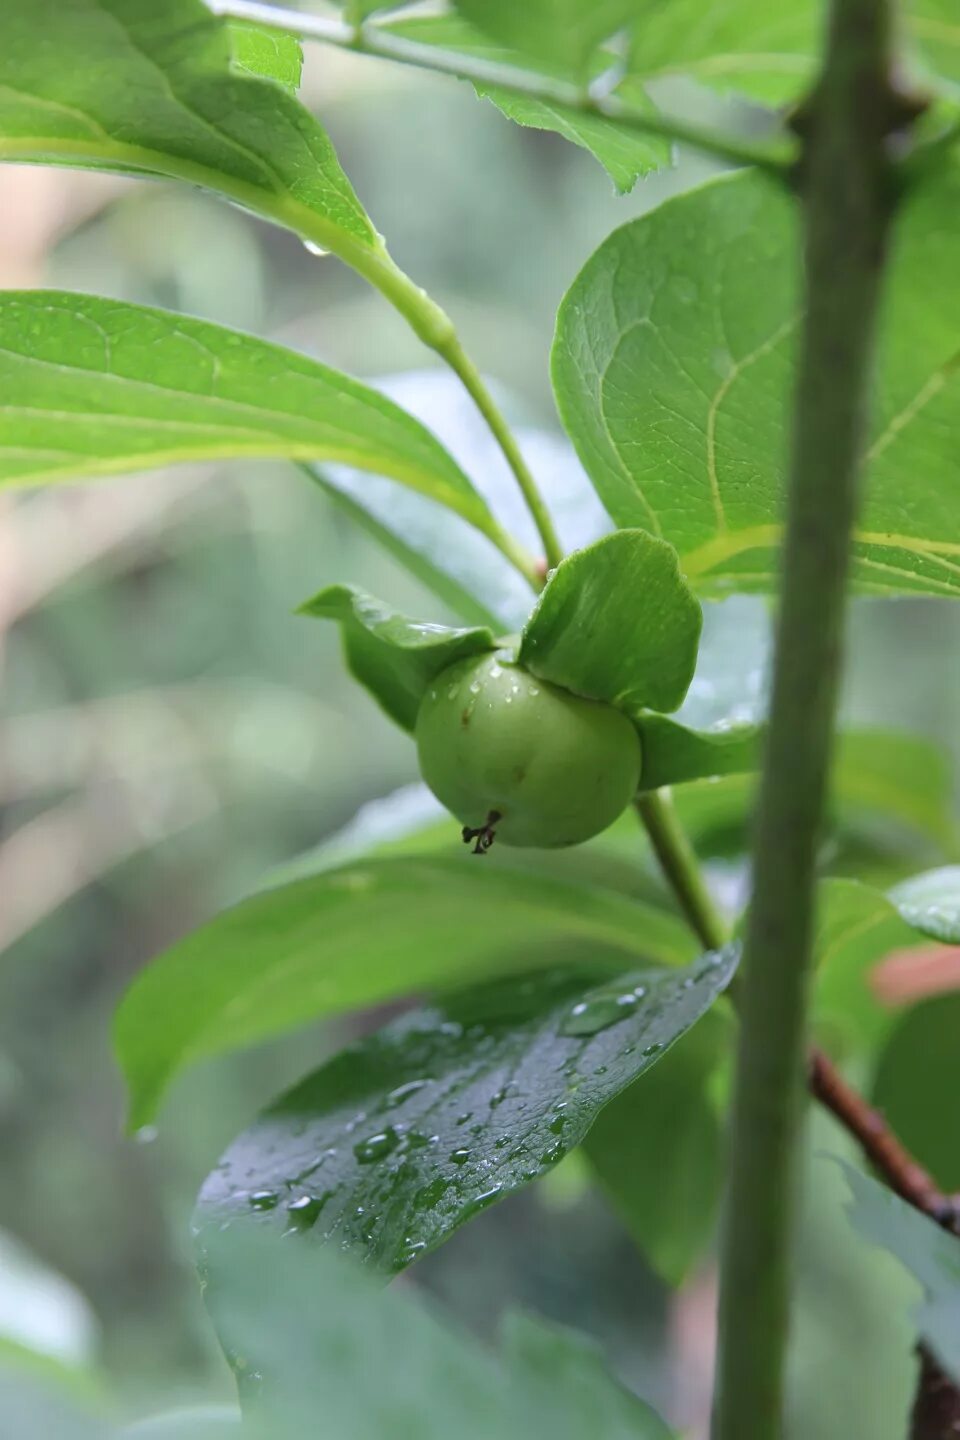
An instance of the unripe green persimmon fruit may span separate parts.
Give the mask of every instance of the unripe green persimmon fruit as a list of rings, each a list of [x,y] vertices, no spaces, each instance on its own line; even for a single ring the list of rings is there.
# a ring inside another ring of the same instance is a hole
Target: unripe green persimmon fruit
[[[627,806],[637,790],[641,767],[640,736],[626,716],[609,705],[589,700],[531,676],[527,671],[492,654],[457,662],[436,678],[421,703],[415,727],[421,774],[434,795],[465,825],[464,839],[475,840],[478,852],[488,848],[495,834],[504,844],[555,848],[581,843],[607,828]]]

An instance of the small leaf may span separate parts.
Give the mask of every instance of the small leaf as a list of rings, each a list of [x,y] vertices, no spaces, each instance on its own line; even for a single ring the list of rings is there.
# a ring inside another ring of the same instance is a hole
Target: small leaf
[[[866,1240],[895,1256],[925,1291],[926,1299],[917,1311],[916,1322],[920,1333],[955,1380],[960,1381],[960,1238],[949,1233],[901,1199],[885,1186],[841,1160],[835,1159],[845,1174],[851,1193],[850,1218],[854,1229]]]
[[[341,626],[348,665],[355,678],[369,690],[390,717],[409,732],[414,728],[420,704],[431,682],[456,661],[495,649],[497,643],[491,631],[485,628],[458,629],[426,622],[413,621],[384,607],[380,602],[355,586],[337,585],[327,587],[300,607],[299,613],[335,621]]]
[[[331,142],[320,124],[281,84],[243,72],[244,56],[249,66],[250,46],[237,55],[235,29],[211,13],[202,0],[69,0],[34,0],[29,4],[0,6],[0,158],[161,174],[205,186],[322,244],[354,263],[363,263],[363,252],[389,265],[381,241],[338,163]],[[290,43],[281,38],[274,43],[282,50]],[[261,44],[257,70],[265,58]]]
[[[555,1440],[581,1440],[586,1432],[595,1440],[669,1440],[669,1433],[651,1410],[617,1383],[589,1342],[528,1318],[505,1323],[502,1358],[486,1351],[475,1338],[460,1332],[454,1318],[425,1305],[413,1290],[394,1286],[385,1290],[339,1254],[262,1235],[224,1234],[212,1239],[205,1297],[228,1357],[243,1357],[259,1379],[250,1419],[264,1418],[269,1435],[315,1435],[320,1415],[325,1435],[338,1440],[371,1440],[387,1436],[414,1436],[419,1440],[528,1440],[541,1434]]]
[[[371,1005],[417,991],[556,964],[570,946],[588,952],[601,974],[621,970],[628,964],[678,964],[690,956],[690,939],[682,923],[666,912],[598,887],[540,873],[528,866],[485,865],[462,855],[387,858],[346,864],[255,895],[228,910],[169,949],[139,976],[122,1001],[116,1016],[115,1043],[130,1091],[132,1128],[147,1123],[170,1079],[193,1060],[249,1045],[322,1016]]]
[[[641,777],[641,789],[645,791],[705,778],[756,771],[760,766],[762,731],[758,726],[732,726],[709,731],[694,731],[665,716],[651,714],[638,717],[637,726],[643,743],[643,767]]]
[[[669,1284],[677,1287],[702,1256],[714,1232],[723,1177],[723,1124],[720,1108],[708,1090],[728,1047],[729,1035],[724,1016],[713,1010],[655,1068],[605,1107],[585,1139],[585,1151],[602,1186],[640,1250],[654,1270]]]
[[[604,504],[620,527],[640,526],[677,547],[684,574],[699,593],[716,596],[735,590],[771,591],[778,585],[788,406],[794,383],[794,353],[799,311],[795,206],[789,196],[755,173],[738,172],[671,199],[613,234],[588,261],[561,306],[553,355],[553,381],[560,415]],[[870,477],[853,548],[853,579],[863,593],[960,595],[960,512],[955,501],[960,334],[960,300],[951,284],[960,252],[954,217],[960,202],[960,166],[946,164],[914,191],[903,210],[885,303],[867,456]]]
[[[300,354],[213,324],[141,306],[61,292],[29,291],[0,293],[0,376],[5,400],[0,420],[0,486],[45,484],[181,462],[247,456],[339,460],[390,476],[448,506],[485,532],[494,528],[491,513],[452,458],[422,425],[375,391]]]
[[[702,619],[700,607],[680,575],[673,548],[640,531],[623,530],[606,537],[562,561],[551,576],[523,633],[519,654],[520,663],[538,677],[585,696],[615,705],[634,717],[644,708],[671,710],[678,708],[693,676]]]
[[[393,482],[341,466],[310,471],[335,501],[455,611],[473,624],[488,624],[502,632],[520,631],[530,612],[531,589],[493,544],[444,507]],[[513,477],[494,439],[454,375],[434,370],[390,376],[376,387],[428,427],[458,461],[492,511],[511,534],[539,554],[539,540]],[[567,440],[551,432],[519,426],[515,433],[525,457],[538,481],[566,549],[577,549],[610,530],[610,522]]]
[[[301,44],[295,36],[251,22],[233,19],[228,22],[234,69],[256,77],[268,79],[280,84],[293,95],[299,88],[302,74],[303,54]]]
[[[619,194],[631,191],[639,177],[670,163],[670,143],[656,136],[646,135],[633,126],[588,114],[571,107],[538,100],[498,85],[475,83],[476,95],[489,100],[509,119],[525,127],[551,131],[591,153],[610,175]],[[563,77],[563,72],[541,60],[537,62],[492,40],[458,15],[418,16],[389,26],[390,32],[418,44],[435,46],[440,50],[504,67],[514,67],[529,77],[532,73],[549,81]],[[651,112],[655,108],[640,87],[631,89],[631,108]],[[614,57],[608,55],[600,68],[608,67]]]
[[[947,944],[960,944],[960,866],[952,865],[916,875],[902,882],[889,892],[889,896],[906,922],[923,934]]]
[[[335,1236],[338,1245],[355,1248],[379,1267],[395,1272],[438,1245],[474,1215],[546,1173],[583,1138],[600,1108],[652,1065],[711,1005],[733,974],[735,951],[705,957],[687,970],[638,970],[590,988],[581,977],[561,972],[454,995],[441,1006],[411,1012],[334,1058],[278,1102],[232,1145],[205,1183],[197,1212],[200,1225],[216,1234],[226,1225],[253,1224],[285,1232],[298,1229],[319,1242]]]

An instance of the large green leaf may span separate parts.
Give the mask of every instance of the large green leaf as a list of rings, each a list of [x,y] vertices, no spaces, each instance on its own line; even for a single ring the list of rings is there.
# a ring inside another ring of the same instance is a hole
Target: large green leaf
[[[960,992],[936,996],[912,1007],[894,1027],[879,1058],[874,1079],[873,1099],[895,1134],[947,1194],[960,1190],[960,1149],[953,1104],[960,1087]]]
[[[205,1297],[225,1348],[250,1399],[248,1422],[254,1433],[284,1440],[319,1434],[334,1440],[382,1440],[385,1435],[430,1440],[528,1440],[538,1434],[558,1440],[669,1440],[669,1433],[651,1410],[610,1376],[598,1351],[586,1340],[527,1318],[507,1318],[498,1357],[458,1330],[453,1320],[424,1305],[410,1290],[395,1286],[386,1291],[340,1255],[265,1236],[219,1235],[207,1267]]]
[[[818,926],[816,940],[817,971],[814,995],[814,1013],[819,1024],[827,1026],[830,1040],[855,1049],[876,1049],[895,1022],[895,1014],[881,1002],[870,986],[870,972],[889,952],[915,944],[918,938],[888,899],[873,887],[844,879],[827,879],[818,888]]]
[[[458,629],[427,622],[413,621],[390,610],[365,592],[353,586],[337,585],[326,588],[300,607],[300,613],[337,622],[341,626],[346,656],[352,675],[371,692],[391,718],[408,731],[413,731],[421,702],[431,682],[456,661],[496,649],[496,639],[487,628]]]
[[[8,4],[0,8],[0,158],[143,171],[206,185],[348,257],[361,250],[377,254],[383,246],[338,163],[327,134],[297,100],[279,85],[244,72],[231,27],[211,14],[201,0],[34,0],[28,5]]]
[[[775,588],[781,530],[787,418],[798,316],[796,222],[793,200],[760,176],[745,172],[685,193],[614,233],[587,263],[561,307],[553,356],[554,385],[562,418],[607,508],[620,526],[640,526],[676,545],[685,574],[703,594]],[[854,545],[853,576],[860,589],[874,593],[921,591],[951,596],[960,593],[960,511],[955,494],[957,356],[960,352],[960,295],[951,281],[960,258],[960,240],[953,220],[960,205],[960,167],[945,165],[913,194],[902,215],[884,314],[868,454],[868,486]]]
[[[591,153],[608,172],[619,194],[630,192],[639,177],[670,162],[670,145],[659,137],[646,135],[632,126],[584,113],[573,107],[537,100],[499,85],[475,83],[477,95],[490,100],[508,118],[522,126],[551,131]],[[543,77],[547,82],[563,77],[563,71],[541,59],[536,61],[497,42],[458,15],[417,16],[391,25],[389,31],[415,43],[501,67],[515,68],[527,76]],[[639,111],[655,108],[638,85],[631,90],[631,106]]]
[[[605,973],[652,962],[675,964],[690,957],[690,940],[683,924],[669,914],[613,892],[541,874],[526,866],[490,866],[464,854],[355,861],[249,897],[176,944],[142,973],[119,1005],[115,1042],[131,1093],[131,1123],[146,1122],[172,1076],[193,1060],[253,1043],[325,1015],[374,1004],[429,987],[453,987],[479,978],[545,968],[576,952]]]
[[[394,482],[340,466],[311,471],[326,491],[355,519],[457,613],[470,622],[487,624],[505,632],[520,631],[532,608],[530,587],[493,545],[446,508]],[[537,554],[540,543],[513,476],[491,434],[457,379],[447,371],[432,370],[389,377],[377,386],[431,429],[463,468],[508,531]],[[610,522],[566,438],[522,425],[515,428],[516,437],[546,499],[566,550],[579,549],[610,529]]]
[[[637,721],[643,744],[643,766],[640,788],[647,790],[708,778],[757,771],[761,760],[761,730],[758,726],[738,725],[697,732],[663,715],[646,714]]]
[[[518,661],[536,676],[587,697],[613,704],[633,716],[643,709],[674,710],[681,704],[694,672],[702,619],[700,607],[680,575],[674,550],[643,532],[623,530],[607,536],[562,561],[552,574],[522,635]]]
[[[895,1256],[920,1285],[926,1297],[915,1316],[919,1331],[954,1378],[960,1382],[960,1238],[949,1233],[901,1199],[885,1186],[838,1159],[846,1176],[852,1196],[850,1215],[853,1226],[864,1239]]]
[[[58,292],[0,292],[0,378],[5,402],[0,417],[0,486],[40,484],[186,461],[268,456],[339,460],[387,475],[443,503],[489,534],[496,528],[488,508],[448,453],[422,425],[375,391],[300,354],[214,324],[122,302]]]
[[[703,1254],[714,1232],[723,1177],[723,1116],[710,1087],[720,1063],[730,1046],[725,1016],[714,1010],[649,1073],[606,1106],[585,1138],[585,1151],[601,1184],[648,1263],[669,1284],[678,1286]]]
[[[565,971],[454,995],[440,1007],[411,1012],[334,1058],[284,1097],[233,1143],[204,1185],[197,1213],[201,1228],[218,1235],[225,1225],[260,1224],[283,1234],[298,1229],[320,1242],[332,1238],[392,1272],[438,1246],[472,1216],[546,1173],[583,1138],[601,1108],[653,1064],[706,1010],[728,982],[736,960],[732,951],[702,958],[693,968],[634,971],[594,987]]]
[[[273,80],[295,94],[301,82],[303,56],[301,44],[295,36],[250,21],[231,20],[228,27],[234,67],[253,76]]]
[[[956,88],[960,83],[960,25],[954,0],[911,0],[908,8],[909,20],[909,31],[917,51],[929,68],[932,77],[942,76]]]

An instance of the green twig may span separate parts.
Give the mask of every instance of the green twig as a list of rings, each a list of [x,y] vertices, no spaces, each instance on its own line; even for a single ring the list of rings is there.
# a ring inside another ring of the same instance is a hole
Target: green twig
[[[677,815],[668,790],[641,793],[635,801],[635,807],[648,834],[653,849],[683,913],[693,931],[708,950],[717,950],[729,940],[727,927],[708,890],[697,857]]]
[[[492,86],[552,106],[560,106],[582,115],[612,121],[643,134],[692,147],[735,166],[754,166],[781,177],[789,171],[790,158],[781,147],[759,145],[665,114],[636,110],[615,97],[586,92],[573,84],[504,64],[411,40],[387,26],[363,25],[356,28],[333,18],[305,14],[252,0],[207,0],[216,13],[252,20],[264,25],[355,52],[445,74],[483,86]]]
[[[782,1389],[788,1330],[790,1262],[797,1141],[805,1067],[808,981],[812,948],[816,852],[824,808],[836,701],[847,568],[865,426],[873,338],[892,209],[888,136],[905,121],[890,82],[891,0],[832,0],[823,76],[797,122],[805,147],[798,177],[804,212],[806,307],[794,417],[784,564],[769,729],[756,825],[754,883],[739,994],[740,1032],[731,1139],[731,1171],[721,1269],[720,1335],[713,1440],[777,1440],[782,1433]]]

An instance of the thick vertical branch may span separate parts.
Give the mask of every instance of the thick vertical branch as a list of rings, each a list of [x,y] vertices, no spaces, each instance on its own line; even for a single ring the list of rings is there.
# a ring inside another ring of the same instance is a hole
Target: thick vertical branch
[[[732,1163],[721,1274],[720,1337],[714,1440],[776,1440],[782,1429],[782,1388],[787,1331],[796,1144],[804,1081],[808,979],[812,943],[815,853],[822,819],[833,729],[850,535],[854,521],[874,331],[893,203],[886,139],[905,120],[890,83],[891,0],[832,0],[823,74],[797,125],[804,142],[800,183],[804,221],[806,308],[793,421],[786,538],[769,733],[758,812],[754,857],[754,895],[746,941],[739,1006],[741,1025],[732,1131]]]

